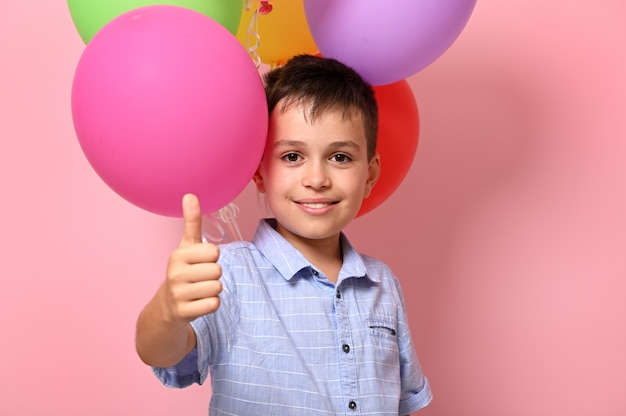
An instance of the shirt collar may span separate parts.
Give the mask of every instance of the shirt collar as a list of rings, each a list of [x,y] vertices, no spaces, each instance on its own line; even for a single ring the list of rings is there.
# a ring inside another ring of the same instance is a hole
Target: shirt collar
[[[262,219],[259,222],[253,241],[254,244],[258,249],[279,272],[288,281],[292,279],[297,273],[306,268],[313,268],[313,265],[292,245],[275,230],[276,223],[276,219]],[[339,274],[338,284],[343,279],[354,277],[367,277],[373,281],[378,282],[381,280],[374,275],[368,274],[365,264],[361,255],[355,251],[345,235],[342,232],[341,237],[342,248],[344,255],[343,264]]]

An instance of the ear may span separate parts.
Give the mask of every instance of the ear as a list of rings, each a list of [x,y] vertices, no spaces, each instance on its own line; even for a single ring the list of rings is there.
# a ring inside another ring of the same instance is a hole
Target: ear
[[[380,156],[377,152],[376,154],[369,163],[368,172],[368,176],[364,192],[364,198],[369,197],[374,186],[378,180],[380,176]]]
[[[265,190],[263,178],[261,172],[261,167],[259,166],[254,174],[252,179],[254,182],[257,188],[258,192],[263,193],[265,192]]]

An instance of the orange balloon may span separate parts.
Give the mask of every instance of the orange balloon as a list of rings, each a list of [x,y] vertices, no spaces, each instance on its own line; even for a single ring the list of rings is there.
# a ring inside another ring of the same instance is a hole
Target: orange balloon
[[[266,2],[272,7],[270,13],[257,15],[257,25],[251,25],[253,17],[259,5],[259,1],[253,1],[250,10],[243,11],[236,39],[247,49],[255,45],[256,39],[248,33],[249,30],[256,31],[260,38],[257,53],[262,63],[268,64],[272,66],[279,66],[295,55],[302,54],[316,54],[318,49],[310,33],[306,19],[302,0],[278,0]]]
[[[357,217],[372,210],[384,202],[398,187],[406,176],[413,162],[417,149],[419,133],[419,117],[417,104],[410,86],[405,79],[388,85],[374,87],[375,93],[379,108],[379,127],[377,149],[381,159],[381,174],[369,197],[364,200]]]

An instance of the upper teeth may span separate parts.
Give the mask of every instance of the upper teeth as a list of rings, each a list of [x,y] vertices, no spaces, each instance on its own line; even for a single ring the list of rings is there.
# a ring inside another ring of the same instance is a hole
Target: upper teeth
[[[302,203],[302,205],[307,206],[305,207],[316,208],[322,208],[328,205],[327,203]]]

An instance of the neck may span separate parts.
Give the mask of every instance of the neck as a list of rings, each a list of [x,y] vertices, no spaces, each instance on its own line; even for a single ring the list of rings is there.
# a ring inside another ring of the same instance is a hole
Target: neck
[[[322,239],[308,239],[296,236],[282,229],[279,224],[277,231],[297,249],[301,252],[308,261],[321,271],[331,282],[336,283],[343,261],[343,256],[340,238],[340,234],[330,237]]]

